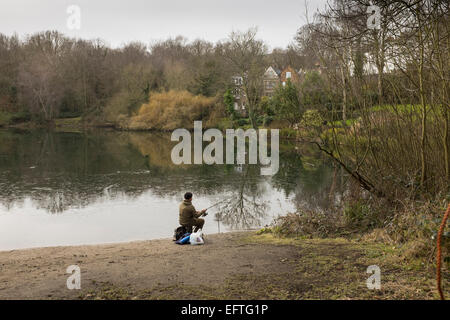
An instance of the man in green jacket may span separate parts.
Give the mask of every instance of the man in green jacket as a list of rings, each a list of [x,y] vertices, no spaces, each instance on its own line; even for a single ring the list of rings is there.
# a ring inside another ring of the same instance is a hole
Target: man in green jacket
[[[187,192],[184,196],[184,201],[180,204],[179,209],[179,224],[189,229],[195,226],[194,232],[196,232],[201,229],[202,229],[204,224],[205,220],[200,218],[202,215],[206,215],[206,208],[200,211],[196,211],[195,207],[192,204],[192,192]]]

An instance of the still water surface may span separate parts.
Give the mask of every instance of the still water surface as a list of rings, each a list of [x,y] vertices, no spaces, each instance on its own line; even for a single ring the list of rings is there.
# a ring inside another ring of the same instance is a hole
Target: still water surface
[[[223,199],[229,200],[209,211],[204,229],[207,234],[237,230],[254,229],[268,224],[276,217],[295,210],[300,206],[314,209],[327,207],[330,201],[328,196],[335,177],[335,171],[327,159],[311,146],[282,142],[280,146],[280,169],[275,176],[261,176],[258,165],[205,165],[175,166],[170,159],[171,149],[177,142],[171,142],[168,134],[118,132],[104,130],[81,133],[34,131],[0,130],[0,250],[48,246],[107,243],[171,237],[174,229],[178,224],[178,205],[185,191],[192,191],[194,195],[193,203],[198,211]]]

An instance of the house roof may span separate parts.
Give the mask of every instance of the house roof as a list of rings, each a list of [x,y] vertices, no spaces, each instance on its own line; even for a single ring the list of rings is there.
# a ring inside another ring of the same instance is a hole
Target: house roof
[[[264,74],[264,77],[269,78],[276,78],[274,77],[278,78],[280,74],[279,69],[278,72],[271,66],[269,66],[266,70]]]

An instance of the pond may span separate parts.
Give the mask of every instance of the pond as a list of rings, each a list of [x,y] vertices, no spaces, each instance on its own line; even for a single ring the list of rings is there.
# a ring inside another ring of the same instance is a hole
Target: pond
[[[259,228],[270,223],[275,217],[297,210],[299,206],[315,209],[330,206],[330,193],[336,193],[336,170],[327,158],[312,146],[284,141],[280,142],[280,169],[274,176],[261,176],[259,165],[174,165],[170,157],[173,146],[177,143],[170,140],[170,134],[139,132],[119,132],[106,129],[82,132],[73,132],[0,130],[0,250],[50,246],[108,243],[171,237],[178,224],[178,206],[185,192],[190,190],[194,195],[193,203],[198,211],[226,198],[223,203],[209,210],[204,229],[205,234]]]

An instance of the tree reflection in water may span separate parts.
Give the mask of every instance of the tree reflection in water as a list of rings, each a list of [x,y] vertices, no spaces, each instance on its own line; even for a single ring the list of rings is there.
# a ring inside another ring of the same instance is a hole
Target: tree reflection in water
[[[247,165],[243,174],[236,192],[234,192],[228,197],[218,206],[215,221],[220,221],[232,229],[249,229],[261,225],[261,222],[267,214],[268,202],[262,200],[262,191],[258,188],[252,187],[249,183],[250,179],[249,174],[252,167]]]

